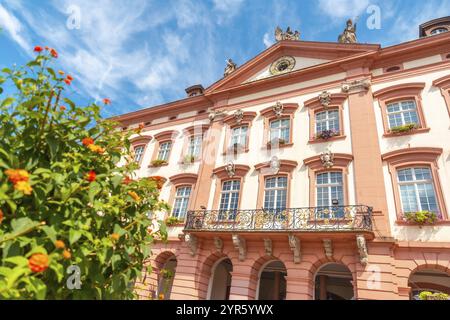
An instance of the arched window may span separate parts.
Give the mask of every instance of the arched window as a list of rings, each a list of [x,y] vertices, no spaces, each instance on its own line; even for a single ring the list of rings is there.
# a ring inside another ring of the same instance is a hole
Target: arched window
[[[265,128],[263,141],[268,149],[276,147],[279,148],[289,147],[293,145],[293,121],[295,112],[298,108],[298,104],[292,103],[284,103],[282,104],[278,103],[260,111],[261,116],[264,117],[264,124]]]
[[[198,176],[195,174],[191,174],[186,173],[173,176],[169,178],[172,184],[172,188],[169,202],[172,206],[172,216],[177,218],[182,221],[186,218],[187,211],[190,210],[191,201],[194,188],[197,181]]]

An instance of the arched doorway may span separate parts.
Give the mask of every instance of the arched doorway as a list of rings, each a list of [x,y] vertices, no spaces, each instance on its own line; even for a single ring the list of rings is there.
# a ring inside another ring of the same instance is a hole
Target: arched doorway
[[[430,300],[439,298],[439,294],[450,295],[450,275],[445,272],[435,269],[429,268],[431,269],[424,269],[418,270],[412,273],[409,278],[408,284],[411,289],[411,299],[415,300],[424,299]],[[447,298],[450,296],[446,296]]]
[[[173,282],[176,270],[177,262],[176,257],[172,254],[167,260],[159,271],[158,279],[158,289],[157,296],[159,300],[169,300],[171,294]]]
[[[265,266],[263,264],[260,274],[259,278],[258,291],[258,300],[286,300],[286,281],[287,271],[285,265],[278,260],[268,262]]]
[[[352,283],[353,278],[349,269],[344,265],[336,263],[330,263],[321,267],[316,274],[315,279],[315,300],[352,300],[354,297],[354,289]]]
[[[232,261],[228,258],[224,258],[218,261],[217,261],[212,270],[209,286],[208,300],[229,300],[230,291],[231,283],[231,273],[233,270]]]

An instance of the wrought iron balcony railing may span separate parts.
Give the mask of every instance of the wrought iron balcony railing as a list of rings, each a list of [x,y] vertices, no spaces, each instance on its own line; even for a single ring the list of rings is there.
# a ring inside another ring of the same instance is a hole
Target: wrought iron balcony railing
[[[189,211],[186,220],[185,231],[253,231],[276,232],[298,231],[313,232],[359,231],[372,231],[372,207],[361,205],[355,205],[353,206],[311,207],[307,208],[292,208],[281,210],[253,209],[254,210],[211,210]]]

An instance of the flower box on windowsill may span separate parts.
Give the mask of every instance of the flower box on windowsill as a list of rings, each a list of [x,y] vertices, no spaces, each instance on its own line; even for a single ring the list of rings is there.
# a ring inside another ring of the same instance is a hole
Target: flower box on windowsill
[[[450,295],[445,293],[441,293],[441,292],[434,293],[427,291],[422,291],[418,296],[418,300],[450,300]]]
[[[166,226],[171,227],[182,225],[184,225],[184,221],[179,219],[176,217],[169,217],[164,221],[166,225]]]
[[[153,160],[150,165],[150,167],[159,167],[163,166],[168,165],[168,162],[166,160],[162,160],[158,159],[157,160]]]
[[[394,134],[401,134],[406,133],[418,128],[418,125],[416,124],[405,124],[407,125],[403,125],[390,128],[390,132]]]
[[[340,134],[338,131],[330,130],[324,130],[324,131],[317,133],[315,137],[316,140],[328,140],[334,137],[339,135]]]
[[[426,133],[430,131],[430,128],[423,128],[417,127],[415,128],[410,130],[402,131],[404,132],[399,132],[393,133],[395,132],[390,131],[384,134],[383,137],[395,137],[409,135],[415,134]]]
[[[191,164],[195,162],[196,161],[196,157],[192,155],[186,155],[183,159],[182,163],[185,164]]]
[[[414,224],[418,224],[419,226],[428,225],[433,225],[437,222],[438,218],[438,216],[435,212],[425,211],[419,211],[417,212],[406,212],[404,213],[404,217],[405,221]]]

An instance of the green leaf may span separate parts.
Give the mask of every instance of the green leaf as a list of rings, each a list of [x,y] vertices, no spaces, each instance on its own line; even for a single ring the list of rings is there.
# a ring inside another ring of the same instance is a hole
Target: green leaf
[[[37,299],[39,300],[43,300],[46,298],[47,288],[46,284],[40,279],[35,277],[27,277],[28,281],[29,289],[35,293]]]
[[[57,235],[56,231],[55,231],[53,226],[51,227],[47,226],[43,226],[42,229],[49,238],[54,242],[57,240]]]
[[[89,200],[92,204],[94,201],[94,197],[101,191],[101,187],[99,183],[95,182],[91,182],[93,183],[90,183],[88,195],[89,196]]]
[[[1,105],[1,107],[6,107],[12,104],[15,100],[14,98],[10,97],[9,97],[5,99]]]
[[[77,242],[82,235],[81,231],[79,230],[71,229],[69,232],[69,242],[72,246],[73,243]]]
[[[22,256],[13,256],[15,257],[11,257],[4,259],[4,262],[9,262],[14,264],[18,267],[28,266],[28,259]]]

